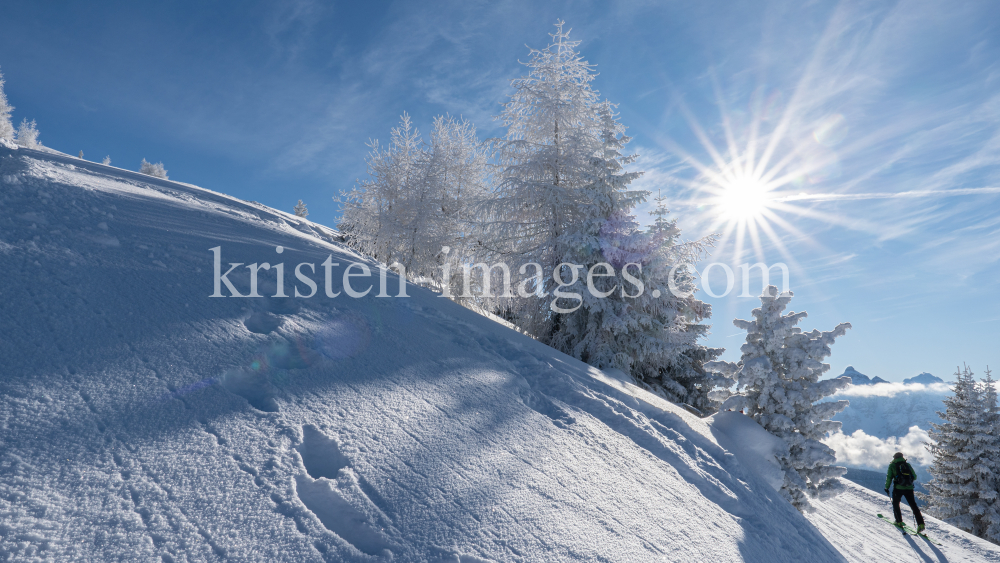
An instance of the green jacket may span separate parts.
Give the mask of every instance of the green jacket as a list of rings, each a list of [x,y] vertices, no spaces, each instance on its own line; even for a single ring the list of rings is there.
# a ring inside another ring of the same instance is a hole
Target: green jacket
[[[893,482],[893,480],[897,474],[897,465],[906,462],[905,458],[899,458],[894,460],[889,464],[885,487],[887,490]],[[901,490],[912,490],[915,488],[912,486],[901,486],[895,487]],[[914,481],[916,481],[916,472],[913,470]],[[912,465],[910,467],[912,471]]]

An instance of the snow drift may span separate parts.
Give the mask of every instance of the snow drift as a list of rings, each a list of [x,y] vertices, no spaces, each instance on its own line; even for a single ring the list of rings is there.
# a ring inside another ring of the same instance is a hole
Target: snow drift
[[[0,263],[4,272],[0,337],[0,558],[11,560],[449,561],[866,561],[875,542],[892,547],[898,533],[873,518],[877,502],[861,490],[827,503],[807,521],[776,493],[772,445],[753,443],[754,430],[732,413],[704,420],[418,287],[408,287],[409,298],[327,298],[322,287],[315,298],[213,298],[212,248],[221,247],[226,263],[286,263],[286,291],[291,292],[291,267],[333,259],[338,277],[348,263],[364,260],[336,244],[337,233],[292,215],[199,188],[50,153],[0,148]],[[951,561],[1000,560],[994,547],[930,519],[930,531],[947,537],[949,548],[910,545],[931,560],[938,551]],[[261,271],[260,294],[277,294],[273,270]],[[230,276],[241,293],[249,289],[247,276]]]

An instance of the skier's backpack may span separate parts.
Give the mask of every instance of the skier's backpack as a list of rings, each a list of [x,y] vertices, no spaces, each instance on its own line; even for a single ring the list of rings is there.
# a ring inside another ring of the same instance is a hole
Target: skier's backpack
[[[896,474],[893,480],[895,488],[913,488],[914,480],[914,473],[912,467],[905,461],[901,463],[898,463],[896,467]]]

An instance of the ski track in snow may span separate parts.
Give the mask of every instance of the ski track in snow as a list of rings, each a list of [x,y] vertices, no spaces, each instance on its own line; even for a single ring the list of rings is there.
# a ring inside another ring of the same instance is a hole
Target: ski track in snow
[[[310,299],[212,299],[212,247],[221,246],[223,263],[285,262],[285,291],[291,295],[294,265],[334,257],[336,286],[345,265],[361,258],[335,244],[337,233],[294,216],[213,192],[56,154],[0,148],[0,259],[7,282],[0,287],[0,355],[4,364],[0,387],[0,561],[384,561],[474,563],[509,561],[869,561],[874,560],[999,561],[997,548],[936,522],[930,529],[946,546],[906,545],[874,517],[879,499],[855,487],[805,519],[716,440],[710,419],[702,419],[420,288],[408,285],[409,298],[374,298],[374,292],[363,299],[326,298],[318,275],[319,295]],[[261,271],[260,294],[275,294],[273,271]],[[229,277],[245,293],[247,275]],[[391,294],[399,281],[389,275]]]

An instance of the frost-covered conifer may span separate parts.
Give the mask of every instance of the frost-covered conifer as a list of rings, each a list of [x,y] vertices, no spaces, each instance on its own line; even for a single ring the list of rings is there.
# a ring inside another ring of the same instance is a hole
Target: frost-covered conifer
[[[934,441],[928,448],[934,456],[930,471],[933,478],[926,485],[928,492],[926,496],[928,513],[953,523],[968,519],[969,499],[964,496],[963,488],[970,478],[972,473],[966,458],[970,447],[970,436],[976,391],[972,375],[967,368],[956,370],[952,397],[944,398],[945,412],[938,412],[939,417],[945,422],[933,425],[929,434]],[[964,529],[971,529],[971,521],[966,521]]]
[[[1000,544],[1000,414],[998,410],[996,386],[988,366],[985,375],[979,386],[979,418],[974,428],[971,443],[975,457],[973,461],[976,500],[968,510],[973,520],[972,533],[989,541]]]
[[[301,199],[299,199],[297,204],[294,207],[294,214],[298,217],[304,218],[308,216],[308,212],[306,204],[305,205]]]
[[[102,164],[106,165],[110,165],[111,164],[111,160],[109,155],[108,155],[102,160]]]
[[[159,178],[168,179],[167,172],[162,163],[162,162],[153,164],[148,162],[143,158],[141,163],[139,172],[145,174]],[[81,152],[81,159],[82,157],[82,150]]]
[[[535,288],[540,294],[550,295],[555,285],[551,273],[593,225],[594,216],[586,212],[597,203],[588,200],[583,188],[592,182],[592,160],[603,153],[602,126],[598,112],[599,94],[590,87],[596,73],[575,49],[580,41],[569,41],[569,31],[563,31],[564,22],[559,22],[551,44],[543,50],[531,50],[527,76],[512,81],[514,93],[497,119],[507,127],[507,137],[492,141],[500,168],[496,192],[481,208],[484,234],[477,249],[484,262],[504,262],[518,267],[524,264],[538,264],[543,274],[541,287]],[[547,343],[552,342],[562,320],[559,315],[553,315],[546,300],[529,298],[513,301],[511,314],[519,328]],[[523,274],[525,280],[536,274],[536,268],[528,266]],[[564,272],[563,280],[571,279],[569,272]]]
[[[577,274],[576,282],[562,290],[580,298],[514,297],[498,301],[508,318],[521,329],[552,346],[596,366],[619,368],[672,400],[691,402],[707,408],[706,374],[700,364],[718,355],[695,342],[707,327],[696,324],[711,313],[709,307],[691,296],[676,298],[667,290],[672,267],[696,260],[711,242],[706,240],[684,245],[678,243],[679,231],[673,224],[649,233],[640,231],[630,211],[649,194],[629,186],[642,173],[625,169],[636,157],[622,154],[628,139],[611,103],[601,100],[591,84],[597,73],[576,50],[580,41],[572,41],[560,21],[548,48],[531,51],[528,76],[512,81],[515,92],[498,118],[508,129],[506,137],[492,142],[499,165],[497,190],[481,207],[482,231],[475,250],[482,263],[507,262],[518,283],[528,282],[537,294],[550,297],[556,288],[553,271],[567,284]],[[680,267],[681,294],[693,288]],[[639,283],[630,283],[622,270],[626,269]]]
[[[340,229],[349,235],[348,244],[354,248],[386,264],[395,263],[400,253],[397,243],[403,234],[403,222],[404,194],[415,185],[421,153],[419,132],[412,126],[409,116],[404,112],[399,126],[391,130],[390,141],[385,147],[376,140],[369,142],[370,151],[366,159],[368,167],[368,179],[358,182],[358,186],[348,194],[342,202],[343,212]]]
[[[4,91],[3,87],[5,83],[2,73],[0,73],[0,139],[13,141],[15,132],[11,118],[11,114],[14,108],[13,106],[9,105],[8,100]]]
[[[722,381],[717,375],[705,371],[703,364],[716,358],[724,350],[707,348],[697,342],[709,327],[698,323],[710,315],[710,306],[695,298],[694,280],[683,266],[701,259],[704,242],[678,243],[679,230],[673,222],[657,226],[648,231],[641,231],[633,217],[618,210],[600,228],[597,244],[599,255],[590,259],[609,264],[616,272],[615,276],[587,278],[584,274],[572,289],[583,297],[583,306],[574,314],[566,315],[560,324],[555,345],[567,345],[567,353],[598,367],[614,367],[632,375],[648,388],[672,401],[687,403],[706,413],[714,412],[717,403],[709,399],[708,393]],[[595,273],[604,273],[605,267],[596,266]],[[598,290],[597,296],[590,291],[589,284]],[[626,273],[639,282],[624,278]]]
[[[804,312],[782,314],[792,297],[792,292],[780,294],[775,286],[768,286],[761,297],[762,307],[753,310],[753,321],[734,320],[736,326],[747,331],[746,343],[741,347],[742,357],[734,368],[737,392],[723,403],[722,409],[742,410],[772,434],[784,440],[789,445],[789,454],[779,460],[785,473],[781,494],[801,511],[812,511],[809,499],[826,499],[840,493],[843,487],[838,478],[846,472],[846,468],[834,466],[836,458],[833,450],[819,441],[840,428],[841,423],[829,419],[849,405],[848,401],[817,402],[850,385],[850,379],[844,377],[820,381],[819,377],[831,367],[821,361],[831,354],[830,346],[852,325],[843,322],[829,332],[812,331],[807,333],[795,325],[808,315]]]
[[[34,149],[41,145],[38,139],[39,133],[34,120],[30,121],[23,119],[16,132],[15,142],[20,146],[27,148]]]
[[[440,288],[448,287],[453,296],[461,295],[463,291],[461,265],[470,262],[472,242],[476,239],[475,208],[489,191],[489,170],[485,146],[477,139],[475,128],[468,120],[439,115],[435,119],[429,152],[425,155],[426,178],[430,199],[417,206],[418,209],[426,209],[427,217],[432,219],[431,228],[425,229],[421,245],[416,237],[412,237],[414,256],[417,260],[415,273],[432,278]],[[447,270],[449,279],[442,279]],[[449,268],[442,267],[447,263]]]
[[[990,371],[980,386],[975,383],[973,371],[966,366],[955,373],[956,380],[952,396],[944,400],[946,411],[937,413],[945,422],[933,425],[930,434],[935,442],[928,446],[934,456],[930,472],[933,478],[926,486],[928,493],[924,498],[928,501],[928,512],[966,531],[994,542],[1000,542],[1000,515],[997,490],[1000,485],[1000,444],[997,437],[998,425],[997,397]]]
[[[386,264],[401,263],[410,279],[429,280],[441,287],[446,283],[450,288],[455,280],[441,280],[443,262],[462,263],[472,227],[469,208],[486,192],[486,160],[484,149],[475,136],[475,128],[468,121],[445,116],[435,118],[430,144],[423,143],[405,112],[399,126],[392,130],[389,144],[383,147],[376,140],[370,143],[371,150],[367,158],[369,176],[342,200],[343,214],[340,229],[346,234],[350,245]],[[461,270],[451,267],[452,274]]]

